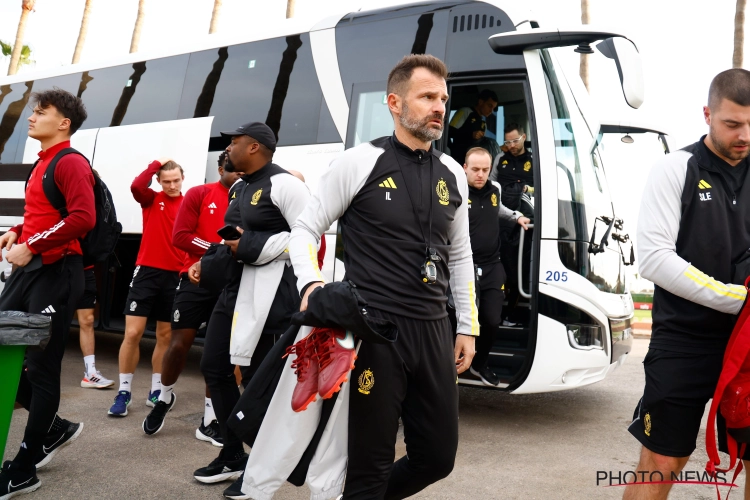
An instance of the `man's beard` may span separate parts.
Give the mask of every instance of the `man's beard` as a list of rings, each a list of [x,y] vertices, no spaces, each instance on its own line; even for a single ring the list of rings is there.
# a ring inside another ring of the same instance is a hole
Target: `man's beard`
[[[749,148],[742,152],[736,152],[731,149],[734,146],[746,146],[750,143],[739,141],[727,144],[720,141],[712,129],[710,129],[709,132],[712,144],[717,152],[726,158],[735,161],[743,160],[750,155],[750,148]]]
[[[404,101],[403,107],[403,111],[399,116],[399,123],[416,138],[422,141],[427,142],[437,140],[442,137],[443,127],[442,123],[443,115],[438,113],[428,116],[421,120],[411,117],[408,107]],[[439,119],[441,124],[439,129],[429,126],[430,120]]]
[[[230,172],[231,173],[236,172],[236,170],[234,166],[231,162],[228,155],[227,155],[225,160],[224,167],[223,167],[226,172]]]

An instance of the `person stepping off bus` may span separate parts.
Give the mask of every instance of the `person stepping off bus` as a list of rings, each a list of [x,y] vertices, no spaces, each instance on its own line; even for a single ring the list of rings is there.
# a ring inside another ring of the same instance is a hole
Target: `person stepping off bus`
[[[88,116],[81,98],[57,88],[32,94],[33,111],[29,119],[29,136],[42,142],[38,162],[32,171],[26,187],[23,223],[12,228],[0,238],[0,247],[7,250],[6,259],[14,268],[0,296],[0,310],[49,315],[51,320],[49,341],[45,349],[26,351],[26,368],[22,372],[15,401],[29,411],[21,445],[14,459],[5,462],[0,472],[0,498],[7,498],[36,490],[42,486],[35,469],[46,464],[55,452],[77,438],[83,429],[83,423],[72,423],[56,416],[60,401],[60,384],[61,364],[73,315],[83,293],[84,285],[82,250],[79,240],[96,226],[96,215],[94,189],[95,181],[89,162],[79,154],[65,154],[58,158],[52,179],[64,197],[67,216],[63,217],[47,198],[43,184],[47,169],[60,152],[70,147],[70,136],[76,132]]]
[[[501,203],[502,189],[497,182],[488,181],[492,163],[491,154],[485,149],[478,146],[467,151],[464,166],[469,188],[469,220],[471,243],[474,264],[477,268],[478,282],[480,336],[476,343],[476,353],[469,371],[481,380],[487,386],[497,386],[501,381],[499,376],[488,367],[489,354],[502,319],[503,291],[506,275],[500,255],[501,244],[499,219],[518,223],[525,230],[531,221],[518,211],[510,210]]]
[[[212,243],[219,243],[222,239],[216,232],[224,226],[224,217],[228,204],[229,189],[239,177],[238,173],[225,169],[226,152],[222,152],[219,158],[218,172],[220,177],[218,182],[193,187],[187,191],[176,218],[172,240],[175,247],[186,252],[171,313],[171,341],[162,361],[161,378],[161,390],[157,403],[143,422],[143,431],[150,436],[160,431],[172,400],[173,388],[186,363],[188,353],[201,324],[208,321],[220,293],[200,287],[189,280],[188,273],[191,266],[199,260]],[[206,391],[204,417],[196,433],[196,438],[218,446],[222,445],[218,424],[216,420],[208,387]]]
[[[149,316],[156,318],[156,345],[152,357],[152,382],[146,405],[153,407],[158,400],[161,388],[161,372],[162,360],[170,342],[171,327],[170,322],[176,288],[179,282],[179,274],[185,259],[185,252],[172,246],[172,237],[176,216],[183,199],[181,189],[184,176],[182,167],[171,159],[163,158],[152,162],[131,184],[131,191],[135,200],[142,206],[143,224],[142,239],[124,311],[126,321],[124,338],[119,351],[119,373],[120,382],[118,393],[107,414],[116,417],[127,416],[131,400],[133,377],[140,355],[140,343]],[[162,191],[151,190],[149,185],[155,174]],[[173,392],[170,410],[176,398]]]

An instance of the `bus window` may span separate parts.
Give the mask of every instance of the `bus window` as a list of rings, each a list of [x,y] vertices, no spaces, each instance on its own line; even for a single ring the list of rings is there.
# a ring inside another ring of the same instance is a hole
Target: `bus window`
[[[404,56],[411,53],[427,53],[444,60],[445,55],[447,24],[447,12],[424,12],[436,10],[434,6],[423,4],[403,7],[403,11],[384,22],[373,22],[372,12],[365,13],[355,12],[344,17],[336,28],[336,43],[338,59],[342,82],[351,108],[357,103],[352,97],[353,84],[377,81],[386,78],[390,69]],[[407,15],[410,10],[415,15]]]
[[[569,89],[559,84],[549,53],[542,49],[542,62],[550,106],[557,164],[558,221],[558,248],[561,261],[567,268],[584,277],[601,291],[611,293],[624,293],[625,284],[622,266],[622,256],[612,244],[601,253],[589,253],[589,241],[596,225],[596,243],[600,243],[608,225],[601,220],[614,217],[611,199],[599,151],[589,154],[587,150],[593,139]]]
[[[546,51],[541,51],[546,85],[550,103],[557,167],[559,225],[558,238],[588,242],[597,217],[613,217],[612,206],[603,171],[600,166],[600,160],[595,164],[594,159],[586,150],[592,139],[581,114],[568,89],[559,84],[550,56]],[[604,234],[602,229],[598,234]]]
[[[94,70],[81,74],[78,95],[83,100],[89,114],[84,126],[88,128],[94,128],[164,121],[176,119],[179,101],[188,60],[188,55],[177,56]]]
[[[34,85],[34,81],[0,86],[0,163],[14,163],[20,137],[25,136],[27,129],[27,124],[25,118],[29,116],[30,112],[26,107]]]
[[[227,47],[198,52],[191,54],[180,104],[179,118],[214,116],[211,132],[211,137],[218,137],[221,130],[231,130],[248,121],[266,122],[278,135],[278,146],[314,144],[317,140],[322,98],[322,94],[315,71],[308,33],[258,41]]]
[[[353,85],[352,98],[353,106],[351,107],[349,121],[350,125],[347,134],[346,148],[352,147],[379,137],[391,135],[394,130],[393,120],[387,104],[386,82],[374,82]]]

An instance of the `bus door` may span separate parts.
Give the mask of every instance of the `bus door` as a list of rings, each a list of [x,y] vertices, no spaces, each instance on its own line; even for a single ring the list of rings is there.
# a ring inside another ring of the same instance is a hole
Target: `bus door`
[[[493,160],[490,180],[501,184],[503,202],[514,205],[507,207],[519,211],[536,223],[535,188],[538,184],[534,143],[536,137],[530,105],[528,85],[525,78],[519,76],[500,79],[452,78],[450,84],[446,131],[439,147],[463,166],[466,151],[474,147],[481,147],[488,151]],[[495,306],[502,307],[502,323],[496,334],[488,365],[502,380],[500,387],[508,387],[521,371],[526,359],[535,323],[533,311],[536,307],[531,291],[532,283],[536,282],[533,261],[533,229],[524,232],[517,224],[498,220],[501,230],[501,258],[506,274],[504,289],[505,301]],[[461,383],[483,385],[478,377],[466,373],[461,376]],[[510,141],[506,144],[506,130]]]

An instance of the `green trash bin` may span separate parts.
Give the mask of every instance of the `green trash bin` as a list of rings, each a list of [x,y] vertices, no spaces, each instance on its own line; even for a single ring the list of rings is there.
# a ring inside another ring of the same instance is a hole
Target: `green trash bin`
[[[0,382],[0,435],[0,452],[4,453],[13,412],[19,380],[22,370],[26,348],[44,348],[49,339],[51,320],[49,316],[13,311],[1,311],[0,316]]]

